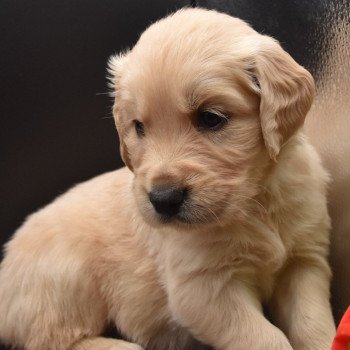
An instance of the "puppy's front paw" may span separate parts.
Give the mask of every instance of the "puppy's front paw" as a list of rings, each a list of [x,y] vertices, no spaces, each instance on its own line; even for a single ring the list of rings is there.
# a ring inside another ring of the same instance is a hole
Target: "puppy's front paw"
[[[124,341],[119,340],[117,341],[107,349],[105,350],[144,350],[142,347],[137,344]]]
[[[96,338],[88,339],[84,339],[75,345],[71,350],[145,350],[137,344],[121,340],[114,339],[108,338],[98,337]]]

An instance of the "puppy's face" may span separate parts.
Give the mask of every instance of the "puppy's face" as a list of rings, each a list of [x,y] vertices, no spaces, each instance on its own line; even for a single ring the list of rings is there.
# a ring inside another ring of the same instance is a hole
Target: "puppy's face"
[[[155,225],[164,224],[196,228],[200,224],[225,226],[234,220],[246,218],[256,203],[254,198],[258,193],[269,163],[276,160],[281,147],[300,126],[311,103],[313,87],[311,76],[301,67],[270,38],[261,36],[240,20],[213,11],[193,10],[181,11],[151,26],[142,36],[134,48],[126,55],[112,58],[110,64],[116,99],[114,113],[121,143],[121,153],[126,164],[134,173],[134,191],[140,212],[148,222]]]

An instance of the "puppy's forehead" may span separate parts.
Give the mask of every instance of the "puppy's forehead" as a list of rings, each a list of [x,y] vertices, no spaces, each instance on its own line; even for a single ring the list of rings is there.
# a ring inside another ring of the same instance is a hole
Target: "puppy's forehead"
[[[145,31],[129,55],[127,72],[125,79],[133,99],[137,100],[140,108],[144,109],[147,102],[156,99],[172,109],[171,103],[182,109],[189,108],[191,94],[194,99],[201,97],[193,95],[207,92],[212,94],[214,86],[217,92],[227,89],[227,83],[239,85],[236,80],[241,78],[246,58],[252,48],[252,43],[257,33],[244,22],[240,20],[218,12],[198,9],[185,9],[154,24]]]
[[[246,35],[253,34],[257,34],[248,24],[239,19],[219,12],[200,9],[183,9],[151,25],[141,36],[134,50],[135,51],[147,48],[151,50],[156,47],[159,49],[166,48],[176,51],[176,47],[181,50],[189,48],[193,51],[202,51],[206,49],[205,43],[213,45],[223,43],[227,44],[232,40],[240,39]]]

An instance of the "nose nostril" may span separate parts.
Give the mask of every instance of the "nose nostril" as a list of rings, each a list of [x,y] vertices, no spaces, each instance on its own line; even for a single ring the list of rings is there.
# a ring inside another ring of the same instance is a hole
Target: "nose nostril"
[[[168,216],[173,216],[177,214],[184,200],[186,192],[186,189],[182,188],[174,187],[167,187],[161,186],[163,187],[157,187],[152,190],[149,194],[149,199],[153,206],[156,211],[160,214]]]

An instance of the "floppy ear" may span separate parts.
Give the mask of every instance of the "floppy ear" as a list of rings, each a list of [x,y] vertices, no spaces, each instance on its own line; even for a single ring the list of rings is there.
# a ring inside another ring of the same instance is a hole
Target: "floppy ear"
[[[120,115],[118,105],[118,99],[120,98],[121,90],[121,78],[126,59],[127,58],[126,54],[118,54],[110,57],[108,61],[108,74],[109,86],[112,90],[110,95],[114,98],[113,113],[119,137],[120,151],[121,157],[123,161],[126,165],[132,172],[133,169],[131,163],[129,154],[126,146],[124,140],[124,128],[120,119]]]
[[[278,42],[267,36],[262,36],[263,40],[262,44],[255,58],[255,72],[259,85],[260,95],[260,115],[262,131],[266,147],[271,158],[275,160],[278,155],[281,148],[296,131],[303,125],[305,117],[311,106],[313,100],[314,90],[314,81],[310,73],[305,69],[296,63],[291,56],[282,49]]]

